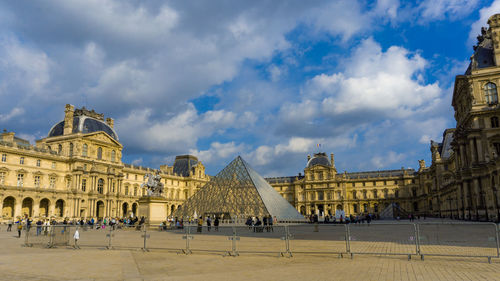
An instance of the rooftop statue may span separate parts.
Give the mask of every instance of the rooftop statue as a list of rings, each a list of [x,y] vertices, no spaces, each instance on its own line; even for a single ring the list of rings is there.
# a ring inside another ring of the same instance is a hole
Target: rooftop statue
[[[145,183],[141,184],[141,188],[145,188],[147,191],[147,196],[150,197],[161,197],[164,190],[164,185],[161,181],[161,177],[157,171],[155,174],[150,174],[148,173],[144,175],[144,179]]]

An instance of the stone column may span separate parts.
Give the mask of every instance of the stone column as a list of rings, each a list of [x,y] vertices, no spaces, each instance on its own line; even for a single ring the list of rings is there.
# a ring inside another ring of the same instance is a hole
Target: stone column
[[[33,217],[39,217],[39,202],[37,205],[36,201],[33,200]],[[0,205],[0,209],[1,211],[1,207]],[[0,204],[1,206],[1,202]]]
[[[49,209],[49,217],[55,216],[55,200],[51,200],[50,202]]]
[[[471,158],[471,162],[469,164],[475,163],[477,161],[476,156],[474,144],[474,140],[472,139],[470,139],[469,142],[470,149],[469,149],[471,157],[469,158]]]
[[[482,161],[481,162],[485,160],[484,157],[482,143],[483,142],[479,139],[481,138],[477,138],[476,140],[476,144],[478,156],[478,161]]]

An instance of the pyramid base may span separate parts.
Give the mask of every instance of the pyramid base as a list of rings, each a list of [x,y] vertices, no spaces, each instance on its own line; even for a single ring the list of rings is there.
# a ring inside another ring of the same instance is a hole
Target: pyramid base
[[[167,219],[168,209],[167,200],[161,197],[141,197],[138,202],[139,202],[139,214],[145,217],[145,221],[147,226],[154,225],[159,225]]]

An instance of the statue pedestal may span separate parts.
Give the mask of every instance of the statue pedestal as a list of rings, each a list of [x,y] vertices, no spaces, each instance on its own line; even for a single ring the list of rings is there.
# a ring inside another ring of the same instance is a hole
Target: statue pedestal
[[[165,221],[166,221],[168,208],[167,207],[167,202],[168,202],[165,198],[161,197],[141,197],[139,200],[139,212],[140,216],[144,216],[146,220],[146,225],[158,225]]]

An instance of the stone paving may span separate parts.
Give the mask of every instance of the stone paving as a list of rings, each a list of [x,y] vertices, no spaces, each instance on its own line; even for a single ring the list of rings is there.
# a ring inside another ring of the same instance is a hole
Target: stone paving
[[[148,243],[149,252],[142,252],[143,239],[140,231],[130,230],[118,230],[112,238],[114,250],[106,250],[106,230],[95,230],[81,231],[81,250],[75,250],[67,246],[47,249],[40,246],[24,247],[24,238],[15,238],[15,232],[6,232],[4,226],[0,231],[0,280],[270,280],[453,280],[500,280],[500,260],[495,257],[490,265],[486,258],[444,257],[427,256],[423,262],[416,256],[409,260],[404,256],[384,256],[356,254],[353,259],[345,256],[341,259],[335,254],[324,254],[345,248],[341,228],[320,228],[318,232],[313,232],[311,227],[292,229],[295,239],[290,241],[292,250],[298,252],[291,258],[278,257],[278,252],[284,249],[284,241],[277,239],[283,234],[277,226],[274,233],[254,233],[246,227],[241,227],[238,249],[250,251],[254,253],[241,252],[239,257],[224,257],[223,252],[231,249],[231,241],[227,238],[233,232],[221,227],[220,233],[201,234],[193,233],[194,239],[190,241],[193,251],[192,255],[178,254],[186,242],[179,232],[167,232],[151,231]],[[362,251],[385,252],[413,250],[411,239],[406,239],[408,232],[405,226],[394,226],[385,233],[366,227],[357,229],[362,233],[372,232],[372,242],[351,240],[351,247],[356,247]],[[441,236],[438,244],[432,237],[438,235],[429,231],[427,248],[438,253],[469,253],[481,255],[486,251],[492,252],[490,233],[480,233],[470,239],[475,241],[476,245],[464,247],[449,244],[450,241],[459,245],[465,242],[459,239],[445,239]],[[317,252],[313,254],[299,253],[301,252]],[[444,233],[451,231],[445,227]],[[357,233],[359,239],[364,238]]]

